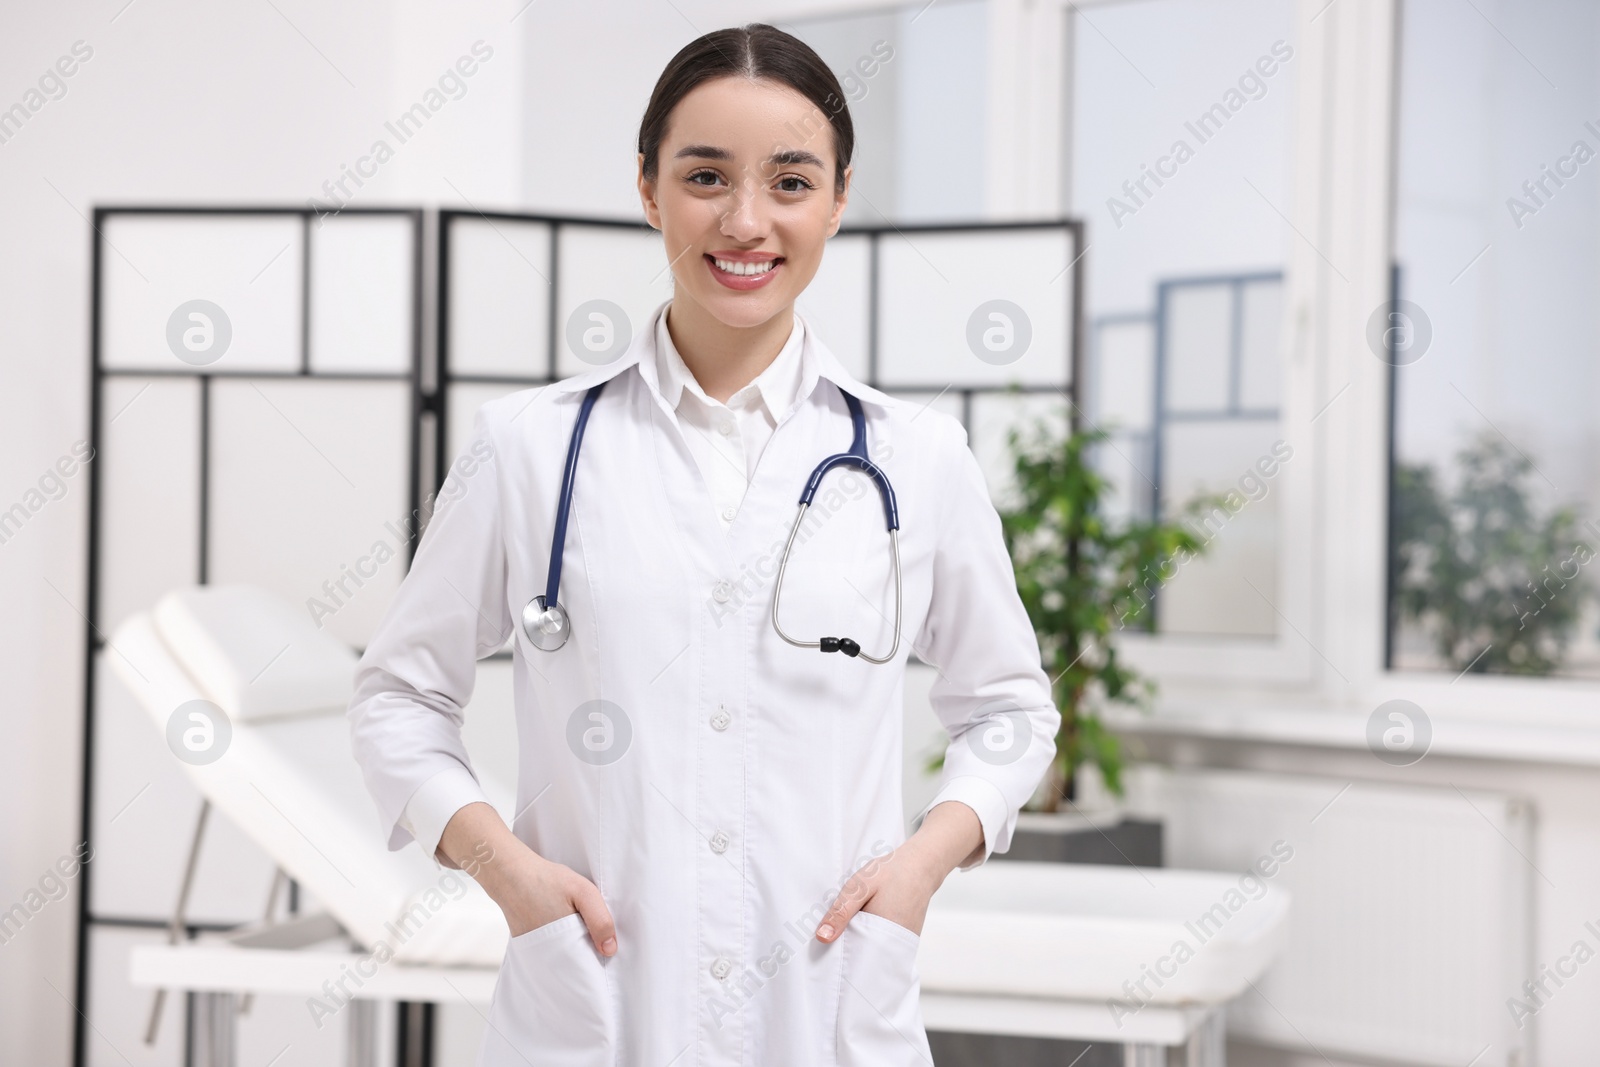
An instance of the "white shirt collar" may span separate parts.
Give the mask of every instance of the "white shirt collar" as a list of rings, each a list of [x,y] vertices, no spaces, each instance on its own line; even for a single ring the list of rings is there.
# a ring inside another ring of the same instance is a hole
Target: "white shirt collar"
[[[738,407],[746,404],[757,395],[765,405],[774,423],[781,420],[800,395],[804,381],[815,374],[806,358],[805,327],[800,315],[795,314],[791,333],[775,359],[752,381],[728,398],[727,407]],[[663,313],[656,317],[656,367],[660,393],[670,410],[677,411],[685,389],[708,407],[720,404],[706,394],[673,344],[667,324],[667,315]]]
[[[623,354],[610,362],[587,371],[570,375],[546,387],[560,397],[577,396],[605,383],[633,367],[657,399],[661,400],[657,373],[658,361],[655,357],[658,321],[671,301],[664,301],[652,312],[648,327],[635,332]],[[798,398],[805,399],[811,395],[818,380],[826,379],[859,399],[891,410],[903,408],[908,402],[881,391],[857,379],[820,338],[815,328],[807,324],[804,333]],[[795,318],[804,321],[797,310]]]

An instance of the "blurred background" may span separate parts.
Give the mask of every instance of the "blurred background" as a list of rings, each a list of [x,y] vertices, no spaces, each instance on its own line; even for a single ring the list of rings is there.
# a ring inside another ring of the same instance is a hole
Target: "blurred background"
[[[853,370],[963,419],[1001,507],[1024,508],[1005,433],[1033,419],[1100,432],[1089,453],[1108,523],[1184,526],[1205,551],[1135,578],[1142,610],[1109,636],[1124,661],[1156,686],[1145,708],[1090,693],[1083,711],[1121,741],[1118,784],[1092,760],[1030,826],[1040,835],[1155,826],[1155,851],[1123,861],[1229,873],[1286,840],[1296,856],[1275,879],[1294,899],[1283,952],[1227,1012],[1229,1061],[1264,1066],[1586,1064],[1600,1040],[1600,841],[1600,605],[1591,562],[1600,547],[1600,352],[1600,6],[1586,0],[809,0],[417,3],[115,0],[5,8],[0,24],[0,586],[5,738],[0,750],[0,910],[0,1031],[0,1063],[185,1063],[180,997],[156,1047],[140,1042],[149,995],[126,980],[130,946],[165,936],[199,799],[101,671],[105,634],[175,584],[248,580],[300,601],[416,510],[484,399],[586,369],[554,340],[575,306],[603,295],[638,320],[670,292],[660,249],[636,223],[634,137],[652,83],[674,51],[705,30],[761,19],[809,41],[841,77],[859,138],[847,223],[803,309]],[[243,834],[213,825],[189,912],[197,931],[257,918],[274,868]],[[178,364],[162,344],[168,311],[215,279],[239,344],[225,375]],[[309,1028],[300,998],[263,998],[241,1030],[241,1064],[266,1064],[292,1032],[295,1063],[341,1063],[340,1033]],[[1031,358],[975,371],[961,332],[970,311],[989,299],[1015,300],[1034,317]],[[931,797],[929,669],[913,663],[908,688],[907,811]],[[327,625],[359,649],[404,571],[388,564]],[[509,663],[484,663],[473,724],[488,755],[509,700]],[[468,1063],[482,1021],[464,1006],[440,1008],[437,1063]],[[1002,1062],[1069,1063],[1084,1044],[981,1052]],[[598,280],[621,262],[639,267],[621,286]],[[942,1064],[975,1053],[935,1040]]]

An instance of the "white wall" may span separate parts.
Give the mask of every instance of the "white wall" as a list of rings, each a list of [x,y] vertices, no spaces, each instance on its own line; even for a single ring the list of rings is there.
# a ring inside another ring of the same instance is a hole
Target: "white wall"
[[[0,20],[0,107],[9,107],[78,40],[93,53],[0,149],[0,323],[0,507],[10,507],[87,432],[90,215],[93,205],[140,203],[303,203],[383,137],[383,122],[408,105],[480,37],[495,49],[460,99],[452,100],[359,191],[355,204],[455,199],[450,182],[474,200],[517,203],[521,186],[522,45],[532,11],[513,25],[514,5],[488,2],[453,4],[446,19],[435,4],[285,0],[248,6],[114,0],[90,5],[9,5]],[[0,907],[8,907],[78,843],[80,740],[87,476],[80,473],[0,548],[0,670],[7,696],[0,708]],[[68,1063],[73,993],[76,894],[47,906],[0,953],[0,1063]]]
[[[478,0],[449,6],[350,0],[334,5],[295,0],[221,8],[194,0],[106,0],[91,8],[11,5],[0,27],[0,109],[20,99],[29,83],[81,40],[94,50],[58,99],[48,101],[0,150],[0,320],[0,509],[16,501],[86,433],[90,206],[134,202],[301,204],[369,150],[386,121],[408,105],[480,37],[496,50],[468,87],[358,193],[355,204],[424,203],[621,216],[638,212],[632,172],[637,122],[653,80],[671,53],[701,31],[760,16],[749,4],[600,0],[578,4]],[[79,475],[0,550],[0,671],[8,697],[0,707],[0,908],[8,906],[77,843],[87,479]],[[1539,899],[1537,959],[1549,959],[1600,888],[1591,858],[1600,830],[1594,773],[1475,759],[1433,766],[1459,783],[1529,794],[1539,808],[1539,857],[1562,892]],[[0,1063],[65,1063],[72,1027],[74,898],[52,903],[13,942],[0,946]],[[1587,989],[1564,998],[1539,1019],[1545,1064],[1580,1063],[1600,1038]],[[1313,748],[1237,746],[1205,745],[1199,759],[1218,765],[1355,774],[1356,768]],[[1264,1055],[1250,1063],[1285,1067],[1290,1059]]]
[[[352,0],[334,5],[285,0],[239,8],[185,0],[110,0],[92,6],[10,5],[0,20],[0,108],[9,108],[78,41],[81,59],[58,99],[49,99],[0,145],[0,323],[0,510],[18,501],[87,433],[91,215],[96,204],[305,204],[351,169],[383,138],[395,151],[374,176],[335,194],[352,205],[419,204],[624,217],[638,215],[634,144],[640,115],[659,70],[677,49],[705,30],[762,17],[750,4],[629,0],[576,4],[481,0],[443,5]],[[0,707],[0,811],[0,908],[8,908],[78,844],[88,478],[80,471],[0,549],[0,671],[8,697]],[[76,888],[44,909],[0,953],[0,1063],[66,1063],[73,1024]],[[414,138],[400,144],[384,129],[480,39],[494,53]],[[827,4],[784,4],[785,14],[802,16]]]

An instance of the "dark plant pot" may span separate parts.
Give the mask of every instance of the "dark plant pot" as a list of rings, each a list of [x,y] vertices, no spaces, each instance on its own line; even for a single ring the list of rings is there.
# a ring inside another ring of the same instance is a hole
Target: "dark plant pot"
[[[1141,866],[1163,867],[1163,828],[1161,822],[1138,819],[1116,812],[1088,816],[1064,813],[1025,813],[1020,815],[1009,850],[993,858],[1005,860]]]

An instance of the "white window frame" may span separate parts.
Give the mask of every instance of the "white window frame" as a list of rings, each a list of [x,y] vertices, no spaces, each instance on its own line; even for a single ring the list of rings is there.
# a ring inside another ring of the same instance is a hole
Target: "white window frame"
[[[1296,0],[1291,203],[1279,206],[1293,228],[1286,248],[1282,434],[1296,452],[1276,479],[1281,511],[1279,633],[1274,639],[1120,635],[1126,659],[1161,683],[1157,716],[1210,716],[1224,736],[1239,712],[1332,711],[1349,715],[1352,728],[1385,700],[1408,699],[1423,707],[1436,724],[1594,729],[1600,682],[1388,670],[1385,665],[1389,403],[1389,368],[1366,347],[1365,326],[1371,311],[1389,300],[1393,239],[1400,0]],[[988,214],[995,219],[1061,217],[1068,205],[1071,17],[1130,0],[988,0]],[[883,9],[872,0],[788,0],[768,8],[775,19]]]
[[[1235,689],[1243,685],[1310,693],[1323,673],[1338,675],[1319,656],[1317,578],[1315,571],[1319,474],[1323,472],[1322,408],[1316,362],[1306,357],[1313,344],[1306,308],[1327,288],[1322,274],[1333,276],[1319,256],[1300,242],[1290,249],[1285,268],[1283,348],[1291,354],[1284,373],[1279,435],[1294,448],[1293,460],[1283,465],[1272,486],[1279,502],[1280,530],[1277,588],[1273,608],[1278,620],[1277,633],[1271,638],[1130,633],[1118,634],[1119,645],[1128,664],[1157,679],[1165,693],[1223,685]],[[1047,126],[1044,116],[1028,130],[1012,133],[1030,143],[1010,148],[1003,142],[991,145],[991,169],[1021,168],[1042,154],[1057,161],[1053,203],[1019,199],[1014,209],[1064,215],[1070,200],[1070,59],[1075,10],[1091,21],[1094,12],[1129,0],[991,0],[991,54],[1007,49],[1003,35],[1011,35],[1013,53],[1031,57],[1041,68],[1030,78],[1002,74],[994,88],[1000,112],[1025,115],[1026,100],[1015,93],[1032,94],[1053,81],[1065,105]],[[1292,121],[1294,205],[1279,205],[1300,230],[1308,195],[1318,194],[1305,173],[1318,162],[1305,143],[1326,109],[1326,81],[1311,54],[1326,46],[1316,5],[1302,1],[1296,8],[1295,104]],[[1009,205],[991,202],[991,210],[1005,211]],[[1003,184],[991,181],[991,188],[1004,193]],[[1047,55],[1040,42],[1053,44]],[[1054,142],[1054,151],[1037,147]],[[1095,235],[1089,232],[1090,257]]]

